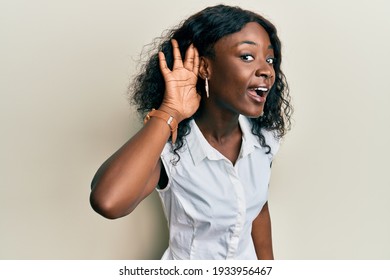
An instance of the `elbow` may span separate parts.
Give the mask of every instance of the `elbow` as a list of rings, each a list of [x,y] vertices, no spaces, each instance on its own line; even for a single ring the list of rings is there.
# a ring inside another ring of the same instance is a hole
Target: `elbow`
[[[99,199],[91,193],[90,198],[90,204],[93,210],[102,216],[108,219],[116,219],[120,217],[116,214],[116,212],[114,208],[113,208],[111,204],[106,201]]]
[[[100,195],[96,193],[95,193],[93,189],[90,195],[90,204],[93,210],[102,216],[106,218],[111,220],[120,218],[130,213],[132,211],[125,211],[121,209],[118,207],[118,203],[114,201],[113,200]]]
[[[131,213],[136,207],[142,199],[142,193],[135,191],[137,188],[131,186],[126,179],[123,183],[123,180],[115,180],[115,182],[111,179],[103,178],[99,177],[99,178],[94,177],[91,184],[91,191],[89,199],[92,209],[102,216],[108,219],[115,219],[123,217]]]

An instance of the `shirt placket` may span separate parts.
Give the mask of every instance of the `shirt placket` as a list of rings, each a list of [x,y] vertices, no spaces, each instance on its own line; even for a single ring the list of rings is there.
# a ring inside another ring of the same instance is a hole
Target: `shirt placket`
[[[237,207],[237,213],[236,218],[235,225],[233,229],[230,241],[228,245],[228,250],[226,259],[234,259],[237,252],[241,234],[244,227],[245,220],[246,216],[246,202],[245,197],[244,188],[242,184],[239,179],[237,165],[233,166],[230,161],[227,167],[228,175],[233,187],[234,192],[236,197]]]

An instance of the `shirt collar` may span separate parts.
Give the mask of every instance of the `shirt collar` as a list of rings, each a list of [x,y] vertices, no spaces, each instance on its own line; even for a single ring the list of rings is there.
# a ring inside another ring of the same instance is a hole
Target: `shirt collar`
[[[244,116],[240,115],[239,118],[239,122],[242,133],[241,158],[242,157],[244,157],[248,155],[253,152],[256,148],[261,148],[261,146],[259,142],[258,137],[252,133],[252,124],[248,118]]]
[[[215,149],[209,144],[205,138],[194,120],[192,119],[189,124],[190,124],[191,131],[189,135],[186,136],[186,140],[190,154],[195,165],[199,164],[203,159],[208,158],[211,160],[220,160],[225,158],[220,152]],[[242,142],[240,154],[242,158],[246,156],[254,151],[256,147],[261,148],[261,146],[256,136],[252,133],[251,129],[252,125],[249,119],[244,116],[240,115],[239,118],[239,124],[242,131]]]

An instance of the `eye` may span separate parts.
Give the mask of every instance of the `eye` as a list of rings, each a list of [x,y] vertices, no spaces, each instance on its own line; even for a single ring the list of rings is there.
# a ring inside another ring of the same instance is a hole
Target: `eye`
[[[276,58],[272,57],[267,59],[266,58],[266,62],[269,64],[273,64],[271,65],[275,64],[276,60]]]
[[[241,55],[240,57],[242,60],[247,62],[252,61],[254,60],[254,56],[249,54],[243,54],[245,55]]]

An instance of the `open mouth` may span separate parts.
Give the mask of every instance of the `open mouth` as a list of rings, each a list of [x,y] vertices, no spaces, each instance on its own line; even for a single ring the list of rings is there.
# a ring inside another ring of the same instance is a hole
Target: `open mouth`
[[[260,86],[258,87],[248,88],[247,93],[250,98],[256,102],[260,103],[264,103],[266,100],[267,95],[269,91],[269,88],[264,86]]]
[[[258,87],[253,89],[256,93],[259,96],[264,97],[268,91],[268,88],[264,87]]]

